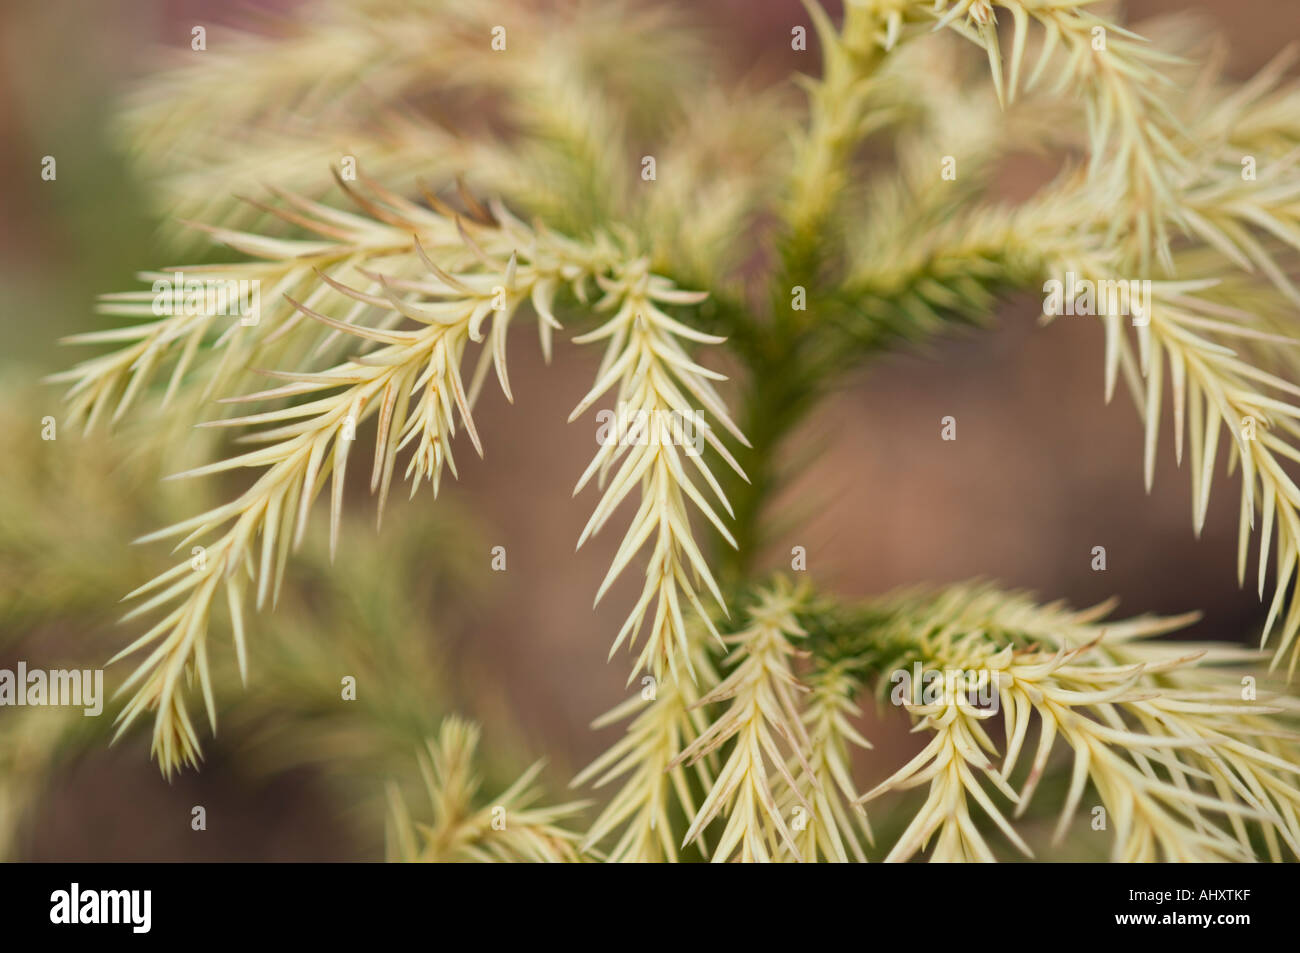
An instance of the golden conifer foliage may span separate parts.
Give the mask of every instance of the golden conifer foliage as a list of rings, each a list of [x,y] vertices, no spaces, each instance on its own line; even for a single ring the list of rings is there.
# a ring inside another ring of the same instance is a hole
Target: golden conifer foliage
[[[732,81],[690,27],[690,9],[665,14],[633,3],[569,5],[546,19],[529,4],[317,0],[280,35],[229,34],[217,55],[159,74],[127,108],[120,128],[171,211],[193,218],[231,261],[179,269],[201,286],[259,287],[255,311],[233,316],[202,295],[159,313],[159,291],[175,270],[144,273],[152,288],[104,296],[101,311],[127,322],[71,339],[101,350],[52,379],[68,386],[64,421],[94,431],[171,416],[231,437],[179,478],[251,471],[238,492],[143,538],[203,549],[130,592],[129,620],[149,619],[113,659],[133,658],[118,732],[152,718],[152,752],[165,775],[200,761],[201,738],[189,706],[199,698],[214,731],[233,670],[246,683],[250,642],[276,637],[247,610],[271,610],[281,595],[291,552],[312,546],[311,505],[328,488],[328,554],[348,550],[347,470],[360,468],[382,515],[395,478],[438,491],[465,444],[484,452],[472,409],[487,381],[513,401],[506,356],[512,327],[532,322],[548,362],[557,333],[603,349],[594,381],[569,420],[615,410],[574,490],[597,489],[579,547],[604,531],[622,535],[596,600],[627,574],[642,573],[601,652],[628,651],[630,697],[595,726],[631,719],[623,735],[573,781],[608,799],[585,823],[578,803],[542,808],[537,765],[491,802],[480,797],[477,727],[449,714],[418,755],[428,809],[410,808],[409,786],[388,788],[388,846],[392,859],[434,861],[982,861],[1041,856],[1084,831],[1087,809],[1104,811],[1113,861],[1238,861],[1300,857],[1300,752],[1290,680],[1300,658],[1300,362],[1295,349],[1300,257],[1300,94],[1287,51],[1249,82],[1232,84],[1179,25],[1127,26],[1094,0],[847,0],[838,23],[814,0],[803,3],[821,66],[796,79],[807,99]],[[1192,618],[1105,621],[1110,607],[1076,612],[982,583],[848,600],[757,574],[788,438],[844,373],[891,349],[994,316],[1004,292],[1044,293],[1043,324],[1085,314],[1105,340],[1104,399],[1124,381],[1142,418],[1146,453],[1133,467],[1152,489],[1163,426],[1190,474],[1193,532],[1203,530],[1217,463],[1240,475],[1240,578],[1249,568],[1268,609],[1259,651],[1165,639]],[[925,746],[869,791],[859,787],[860,762],[878,757],[856,720],[871,695],[905,712]],[[989,198],[1000,160],[1020,145],[1061,160],[1057,176],[1016,205]],[[270,194],[237,201],[255,178]],[[444,38],[435,57],[421,43],[431,31]]]

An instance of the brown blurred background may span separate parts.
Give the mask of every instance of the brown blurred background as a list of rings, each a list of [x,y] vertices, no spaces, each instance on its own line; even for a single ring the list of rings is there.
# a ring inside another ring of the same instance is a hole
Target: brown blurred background
[[[1236,483],[1221,476],[1203,539],[1193,540],[1188,475],[1174,467],[1171,441],[1165,439],[1154,492],[1146,496],[1141,477],[1141,432],[1131,401],[1120,392],[1111,407],[1102,403],[1102,338],[1094,322],[1064,319],[1044,330],[1036,325],[1037,301],[1007,302],[994,329],[963,334],[882,360],[846,383],[804,429],[821,448],[785,496],[817,504],[813,516],[768,553],[764,565],[787,566],[792,545],[805,546],[815,581],[846,596],[864,596],[918,581],[947,582],[982,576],[1082,606],[1118,595],[1122,613],[1204,611],[1193,634],[1206,639],[1257,639],[1262,608],[1253,593],[1235,586]],[[592,501],[569,494],[592,449],[591,429],[564,423],[591,380],[594,355],[561,343],[551,369],[526,345],[512,351],[513,408],[489,389],[478,413],[488,455],[482,462],[460,453],[461,480],[443,491],[446,504],[466,506],[480,523],[485,595],[465,608],[473,622],[451,647],[461,679],[456,706],[481,717],[501,717],[516,726],[524,751],[549,756],[554,777],[561,780],[605,747],[617,729],[592,734],[587,722],[625,696],[622,658],[606,665],[609,641],[621,622],[630,587],[614,591],[594,613],[591,600],[617,539],[614,532],[572,555]],[[93,294],[129,287],[133,271],[172,260],[156,240],[142,195],[108,142],[104,123],[114,98],[146,64],[156,45],[185,43],[191,23],[230,20],[229,5],[219,0],[10,0],[0,9],[0,361],[9,371],[46,372],[67,365],[58,335],[90,326]],[[372,847],[332,837],[329,812],[294,774],[252,788],[230,779],[219,748],[200,773],[163,783],[138,743],[96,756],[63,776],[41,809],[29,855],[35,859],[339,859],[375,855]],[[1282,0],[1135,0],[1127,5],[1131,20],[1189,9],[1205,14],[1232,44],[1229,73],[1246,77],[1300,34],[1300,5]],[[694,6],[704,17],[734,26],[735,47],[724,52],[747,70],[757,59],[774,77],[795,66],[781,52],[792,25],[807,21],[797,0],[716,0]],[[227,821],[198,843],[156,819],[203,802]],[[880,772],[867,765],[862,782],[881,773],[906,725],[869,723],[867,735],[885,743]],[[38,169],[43,154],[59,156],[59,188],[41,188]],[[506,574],[489,573],[487,550],[504,544],[510,563]],[[952,414],[959,421],[955,443],[939,440],[940,418]],[[1090,570],[1093,546],[1105,546],[1109,569]]]

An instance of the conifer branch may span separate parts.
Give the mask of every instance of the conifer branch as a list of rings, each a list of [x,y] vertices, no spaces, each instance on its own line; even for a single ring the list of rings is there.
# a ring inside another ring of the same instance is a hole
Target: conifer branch
[[[480,735],[478,727],[454,716],[444,719],[437,738],[427,740],[427,753],[421,753],[420,767],[430,804],[431,820],[416,821],[395,784],[389,784],[389,858],[406,862],[528,862],[555,863],[579,861],[578,834],[560,826],[586,806],[577,802],[549,807],[532,806],[541,793],[534,785],[542,763],[533,764],[513,785],[482,806],[478,806],[480,786],[474,763]]]

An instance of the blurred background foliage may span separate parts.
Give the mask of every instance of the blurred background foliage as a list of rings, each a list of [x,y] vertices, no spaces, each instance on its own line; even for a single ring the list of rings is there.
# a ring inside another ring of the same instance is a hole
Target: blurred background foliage
[[[54,709],[0,709],[0,857],[41,860],[333,860],[383,857],[383,780],[420,792],[415,753],[447,712],[460,712],[485,724],[480,750],[489,788],[508,783],[542,751],[552,759],[545,776],[556,790],[615,735],[588,731],[589,720],[626,695],[623,667],[604,664],[606,634],[618,626],[620,593],[590,612],[590,585],[604,573],[614,539],[571,553],[587,511],[568,499],[592,435],[563,422],[592,375],[595,358],[562,348],[552,369],[527,347],[514,355],[515,408],[487,395],[480,410],[488,460],[465,459],[460,480],[438,499],[398,505],[377,535],[370,502],[359,498],[335,566],[316,544],[291,563],[281,604],[255,618],[247,689],[227,670],[221,722],[202,771],[162,782],[138,731],[110,747],[112,705],[101,719]],[[1148,500],[1138,470],[1142,431],[1128,408],[1101,404],[1101,336],[1080,322],[1035,328],[1036,301],[1008,304],[998,327],[889,358],[853,381],[816,413],[788,497],[817,499],[760,561],[768,567],[786,566],[790,545],[803,545],[820,586],[852,597],[901,585],[984,576],[1084,605],[1118,593],[1125,613],[1206,610],[1192,637],[1238,641],[1253,638],[1263,614],[1256,597],[1234,586],[1235,506],[1229,493],[1217,498],[1201,542],[1191,545],[1188,492],[1165,459],[1156,482],[1170,489]],[[0,401],[0,667],[99,667],[121,644],[118,599],[170,562],[160,547],[131,547],[128,541],[221,496],[221,483],[159,483],[202,452],[201,437],[178,430],[166,463],[133,454],[130,428],[91,439],[60,431],[55,442],[41,440],[41,419],[59,414],[60,391],[36,381],[71,362],[58,337],[95,327],[94,295],[131,286],[133,273],[166,262],[216,260],[223,253],[194,242],[177,255],[177,228],[162,215],[148,164],[124,155],[114,116],[136,80],[161,63],[160,48],[185,48],[193,23],[241,22],[246,9],[215,0],[8,0],[0,11]],[[758,90],[811,63],[789,49],[790,27],[807,21],[800,4],[783,0],[721,0],[702,9],[710,60]],[[1229,38],[1231,76],[1247,77],[1300,31],[1300,7],[1264,0],[1133,0],[1130,19],[1192,9]],[[902,716],[869,714],[865,732],[878,745],[860,772],[864,790],[914,745]],[[1033,157],[1011,155],[998,179],[1012,196],[1040,172]],[[738,105],[711,101],[692,113],[705,128],[745,114]],[[959,441],[918,440],[950,412],[962,421]],[[507,573],[490,572],[490,548],[500,544],[510,553]],[[593,68],[618,75],[624,56],[607,49]],[[342,676],[358,678],[357,702],[340,702]],[[1107,546],[1109,571],[1090,570],[1094,545]],[[39,178],[44,155],[58,157],[57,182]],[[627,116],[654,142],[656,115]],[[207,832],[190,829],[195,805],[207,808]],[[526,468],[534,492],[518,493],[517,474]],[[111,692],[125,672],[114,666],[105,675]],[[291,14],[296,3],[258,4]]]

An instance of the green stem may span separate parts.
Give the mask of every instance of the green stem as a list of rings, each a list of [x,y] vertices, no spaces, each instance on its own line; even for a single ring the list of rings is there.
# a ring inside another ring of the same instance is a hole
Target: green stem
[[[723,577],[735,582],[749,575],[762,549],[761,522],[763,507],[780,483],[776,467],[778,445],[815,405],[824,377],[817,358],[809,353],[816,327],[807,323],[808,311],[793,312],[791,297],[797,285],[810,297],[820,287],[823,274],[835,255],[832,221],[840,195],[848,183],[850,154],[870,127],[863,116],[867,85],[879,59],[879,50],[870,43],[850,49],[816,2],[807,5],[822,43],[822,78],[809,87],[809,124],[799,144],[782,214],[784,229],[778,241],[780,261],[770,284],[771,322],[747,329],[740,341],[733,336],[733,347],[748,371],[747,392],[739,422],[752,445],[737,455],[749,482],[729,473],[727,491],[735,512],[734,531],[736,548],[722,547]],[[747,323],[735,320],[733,331]]]
[[[775,466],[778,446],[815,402],[815,386],[790,365],[798,364],[796,359],[783,362],[765,357],[750,366],[750,379],[740,424],[752,445],[736,456],[749,479],[747,483],[733,472],[728,474],[729,487],[725,487],[734,509],[733,535],[737,544],[735,548],[723,547],[723,573],[731,581],[742,580],[750,575],[763,546],[761,519],[764,505],[780,483]]]

